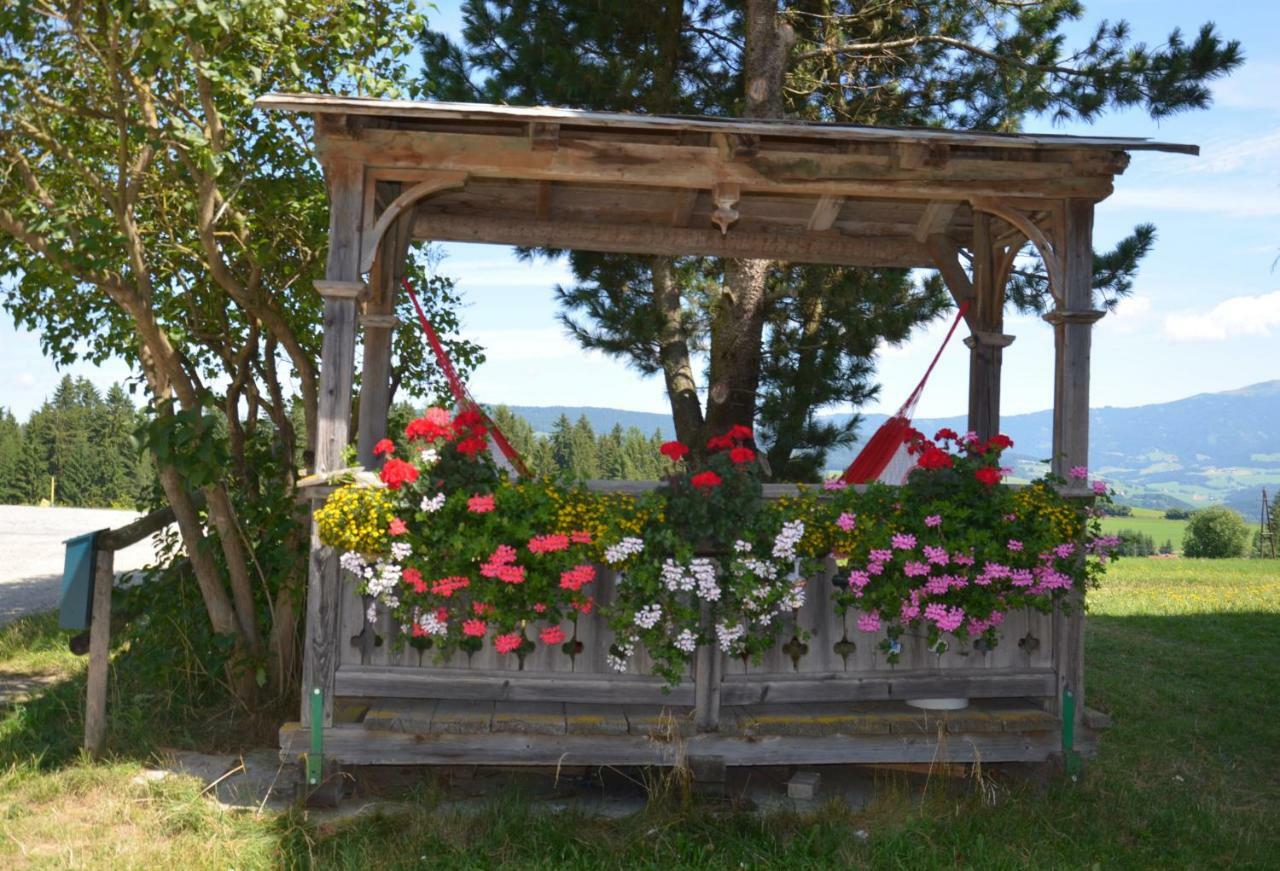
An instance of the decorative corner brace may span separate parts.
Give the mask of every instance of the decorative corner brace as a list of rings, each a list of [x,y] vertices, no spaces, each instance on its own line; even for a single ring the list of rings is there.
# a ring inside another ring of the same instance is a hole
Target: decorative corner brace
[[[313,283],[317,291],[324,299],[350,299],[360,301],[368,298],[369,294],[367,286],[362,282],[318,280]]]

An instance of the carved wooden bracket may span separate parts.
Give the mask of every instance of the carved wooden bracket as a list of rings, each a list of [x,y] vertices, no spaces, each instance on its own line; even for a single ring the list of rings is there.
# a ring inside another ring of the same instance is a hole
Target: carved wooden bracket
[[[1064,298],[1064,280],[1062,259],[1053,233],[1048,233],[1035,222],[1030,213],[1005,200],[982,197],[970,199],[973,210],[991,214],[1007,222],[1021,233],[1034,245],[1044,261],[1052,295],[1060,306]],[[1001,256],[1001,267],[1006,277],[1011,268],[1018,246],[1010,244]]]
[[[399,320],[394,314],[376,313],[366,313],[361,316],[361,322],[364,327],[369,328],[395,329],[399,324]]]
[[[368,273],[372,268],[381,240],[395,220],[421,200],[436,193],[464,186],[468,177],[466,173],[456,172],[429,173],[430,174],[395,198],[380,215],[369,232],[365,234],[359,270],[361,274]]]
[[[1060,324],[1082,324],[1091,325],[1105,316],[1106,311],[1089,309],[1077,311],[1071,311],[1058,309],[1047,313],[1042,316],[1043,320],[1052,325],[1056,326]]]
[[[711,216],[711,221],[720,228],[722,235],[726,235],[729,227],[741,217],[735,207],[740,199],[740,188],[738,184],[718,183],[713,190],[713,198],[716,208]]]
[[[971,349],[979,345],[1003,348],[1012,344],[1016,337],[1012,335],[975,329],[971,331],[971,335],[963,340],[965,345]]]

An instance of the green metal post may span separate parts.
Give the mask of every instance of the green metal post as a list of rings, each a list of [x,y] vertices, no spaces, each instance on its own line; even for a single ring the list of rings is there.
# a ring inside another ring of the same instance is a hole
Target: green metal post
[[[307,756],[306,767],[307,785],[318,786],[322,777],[323,763],[323,736],[324,702],[320,688],[314,688],[311,695],[310,714],[310,751]]]
[[[1074,751],[1075,699],[1072,690],[1068,687],[1064,689],[1062,708],[1062,748],[1067,773],[1073,780],[1077,778],[1080,772],[1080,758]]]

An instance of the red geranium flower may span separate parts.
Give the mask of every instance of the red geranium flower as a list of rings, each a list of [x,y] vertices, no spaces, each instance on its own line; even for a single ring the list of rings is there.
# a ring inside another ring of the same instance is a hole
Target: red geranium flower
[[[934,445],[930,445],[921,452],[918,464],[923,469],[936,469],[951,468],[954,463],[950,454]]]
[[[483,637],[487,631],[487,625],[485,621],[478,619],[471,619],[463,622],[463,633],[468,636],[475,637]]]
[[[749,463],[757,457],[755,451],[750,448],[739,446],[731,449],[729,455],[732,462],[737,464]]]
[[[708,449],[714,451],[724,450],[733,446],[733,441],[727,434],[719,436],[713,437],[708,440],[707,445]]]
[[[416,467],[405,461],[393,458],[387,460],[380,473],[381,480],[386,484],[389,489],[398,490],[404,483],[412,483],[418,479],[419,473]]]
[[[485,449],[486,443],[484,437],[478,437],[473,435],[457,443],[456,448],[459,453],[465,455],[470,456],[478,453]]]
[[[996,448],[1002,450],[1013,447],[1013,440],[1006,435],[1002,434],[997,434],[987,440],[988,447]]]
[[[660,453],[676,463],[689,453],[689,447],[678,441],[669,441],[662,444],[660,448]]]
[[[457,414],[454,418],[452,422],[453,429],[460,434],[464,431],[473,429],[482,425],[484,418],[479,412],[473,409],[468,409]]]
[[[974,474],[976,479],[983,484],[988,486],[992,486],[999,483],[1002,477],[1000,470],[994,467],[984,467],[976,470]]]
[[[695,475],[691,479],[691,483],[693,487],[700,489],[709,489],[717,487],[722,483],[722,479],[718,474],[713,471],[708,470]]]
[[[934,439],[939,441],[944,440],[955,441],[959,439],[959,435],[953,429],[943,427],[935,434]]]
[[[452,437],[453,433],[448,412],[440,408],[430,408],[424,417],[413,420],[406,427],[405,432],[406,438],[431,440],[442,438],[448,439]]]
[[[373,451],[377,455],[390,454],[394,452],[395,448],[394,444],[390,439],[384,438],[375,444]]]
[[[416,593],[425,593],[428,588],[422,577],[421,572],[413,567],[405,568],[402,574],[402,579],[405,583],[413,588]]]
[[[753,437],[753,429],[747,426],[738,424],[733,426],[727,433],[728,438],[741,441],[746,440],[751,440]]]

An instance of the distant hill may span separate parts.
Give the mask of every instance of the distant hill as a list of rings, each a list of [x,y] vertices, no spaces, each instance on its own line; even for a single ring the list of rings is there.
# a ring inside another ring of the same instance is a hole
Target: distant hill
[[[1261,487],[1280,490],[1280,379],[1230,391],[1200,394],[1176,401],[1127,408],[1105,407],[1091,410],[1091,470],[1121,486],[1125,502],[1143,507],[1179,507],[1226,503],[1252,517],[1256,512]],[[548,433],[561,413],[573,420],[585,414],[596,431],[608,430],[618,423],[671,437],[674,431],[668,415],[597,407],[517,407],[512,407],[539,431]],[[1051,452],[1052,413],[1048,410],[1005,417],[1002,428],[1015,441],[1014,458],[1021,473],[1034,474],[1034,462],[1048,458]],[[964,431],[965,417],[917,419],[916,426],[930,435],[943,425]],[[845,468],[857,453],[858,447],[831,453],[828,468]],[[865,415],[859,434],[867,438],[885,419],[885,415]]]

